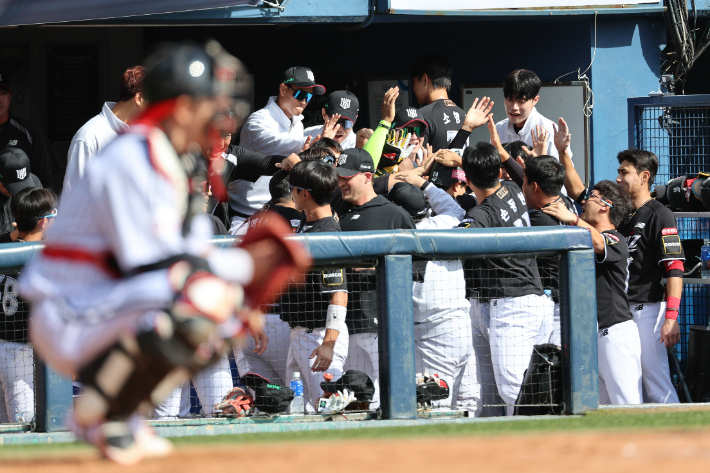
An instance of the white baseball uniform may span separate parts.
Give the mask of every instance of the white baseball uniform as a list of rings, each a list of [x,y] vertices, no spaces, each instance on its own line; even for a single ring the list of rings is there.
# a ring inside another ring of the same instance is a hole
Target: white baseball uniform
[[[267,350],[262,354],[253,353],[255,346],[253,338],[249,338],[244,348],[235,348],[234,352],[237,366],[240,376],[251,372],[256,373],[276,384],[287,386],[290,380],[287,376],[287,370],[286,366],[289,350],[291,329],[287,323],[283,322],[278,314],[266,314],[263,326],[264,331],[268,338]]]
[[[641,343],[637,326],[633,320],[629,320],[598,331],[599,404],[620,404],[625,405],[642,403],[642,380],[640,354],[641,350]]]

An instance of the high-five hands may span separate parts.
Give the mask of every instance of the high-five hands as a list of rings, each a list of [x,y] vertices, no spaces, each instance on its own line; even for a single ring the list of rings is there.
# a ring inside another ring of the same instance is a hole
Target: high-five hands
[[[467,113],[462,126],[462,129],[470,132],[474,129],[484,125],[487,121],[489,116],[492,116],[490,112],[494,104],[489,97],[484,97],[479,101],[478,97],[475,99],[471,107]]]

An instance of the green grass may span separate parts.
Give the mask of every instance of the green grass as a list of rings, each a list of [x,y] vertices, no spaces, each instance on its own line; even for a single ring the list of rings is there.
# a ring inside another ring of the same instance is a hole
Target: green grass
[[[231,435],[173,438],[175,446],[206,445],[215,445],[231,443],[301,442],[352,440],[374,440],[427,437],[494,435],[559,432],[573,432],[626,429],[637,430],[654,430],[663,429],[690,430],[710,427],[710,410],[674,410],[659,412],[643,410],[603,410],[589,413],[583,416],[571,418],[555,418],[535,419],[505,422],[427,425],[423,426],[300,432],[270,433],[242,435]],[[93,449],[82,443],[5,446],[0,447],[0,460],[38,458],[93,454]]]

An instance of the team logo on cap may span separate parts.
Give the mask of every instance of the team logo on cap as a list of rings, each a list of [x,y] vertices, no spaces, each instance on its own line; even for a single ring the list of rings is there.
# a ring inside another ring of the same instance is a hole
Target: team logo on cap
[[[340,104],[341,108],[345,109],[349,109],[351,104],[351,99],[343,98],[341,98],[341,102]]]
[[[344,164],[345,164],[346,161],[348,156],[345,154],[341,154],[338,160],[338,165],[340,166]]]
[[[411,118],[417,118],[417,110],[412,108],[408,109],[407,110],[407,115]]]
[[[17,174],[17,178],[21,180],[25,179],[27,175],[27,169],[26,167],[15,171]]]
[[[314,76],[312,72],[313,71],[308,70],[307,72],[306,70],[307,76],[311,81],[315,81]]]

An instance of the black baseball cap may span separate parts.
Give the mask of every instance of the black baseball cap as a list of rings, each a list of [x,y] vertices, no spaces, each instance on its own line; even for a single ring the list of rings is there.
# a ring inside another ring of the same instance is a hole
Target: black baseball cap
[[[0,151],[0,182],[12,196],[28,187],[33,188],[41,187],[40,183],[37,177],[30,173],[30,160],[22,149],[15,148],[5,148]]]
[[[271,382],[266,378],[255,373],[248,373],[241,377],[242,382],[248,387],[254,391],[254,405],[260,410],[269,413],[274,414],[286,411],[289,407],[291,402],[294,398],[294,392],[288,387],[282,386]]]
[[[325,87],[315,83],[313,72],[308,67],[296,67],[290,68],[284,72],[284,76],[283,83],[306,89],[312,89],[311,92],[316,95],[324,95],[326,91]]]
[[[359,111],[359,101],[353,93],[345,90],[332,92],[327,98],[324,107],[328,116],[338,114],[354,123],[356,121]]]
[[[457,182],[466,182],[465,172],[460,168],[455,168],[447,167],[437,162],[432,167],[430,174],[430,182],[440,188],[447,189]]]
[[[426,197],[421,189],[411,184],[403,182],[401,182],[394,185],[386,197],[392,202],[398,205],[408,212],[413,218],[420,218],[426,216]]]
[[[374,163],[370,153],[362,149],[356,148],[352,148],[343,151],[340,155],[336,169],[339,176],[344,177],[350,177],[363,172],[375,173]]]
[[[12,92],[10,87],[6,79],[6,75],[1,73],[0,74],[0,87],[1,87],[5,89],[9,92],[11,93]]]
[[[363,372],[356,370],[347,370],[337,381],[331,382],[321,382],[321,387],[324,392],[329,393],[333,393],[347,389],[353,393],[358,401],[370,402],[374,394],[375,390],[372,380]]]
[[[408,127],[421,126],[428,127],[428,125],[424,118],[422,113],[419,109],[410,106],[401,108],[396,112],[393,127],[396,129],[400,129],[404,127]]]

